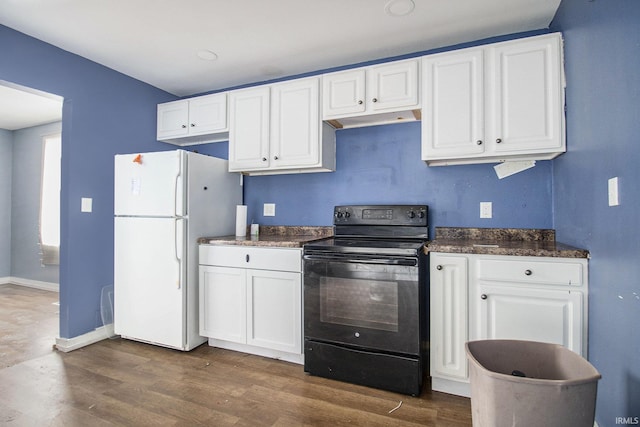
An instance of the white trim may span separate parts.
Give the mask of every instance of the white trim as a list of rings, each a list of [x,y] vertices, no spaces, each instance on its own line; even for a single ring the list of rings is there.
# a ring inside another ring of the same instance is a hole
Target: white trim
[[[55,292],[59,292],[59,284],[57,283],[40,281],[22,278],[14,277],[11,276],[9,277],[0,278],[0,283],[5,284],[11,284],[39,289],[49,291]]]
[[[264,357],[276,359],[303,365],[304,363],[304,354],[300,354],[292,353],[249,345],[237,343],[212,338],[208,338],[208,342],[209,346],[221,348],[240,352],[252,354]]]
[[[89,345],[108,338],[114,336],[113,324],[109,324],[97,328],[92,331],[76,337],[70,338],[56,338],[56,349],[62,352],[69,352]]]
[[[432,376],[431,381],[431,387],[433,391],[441,392],[471,398],[471,389],[470,384],[468,379],[459,381],[436,377]]]

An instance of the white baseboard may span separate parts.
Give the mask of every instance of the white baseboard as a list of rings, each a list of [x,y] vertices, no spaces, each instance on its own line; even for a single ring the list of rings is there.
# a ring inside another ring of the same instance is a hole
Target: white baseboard
[[[97,328],[93,331],[84,334],[73,338],[56,338],[56,347],[59,351],[68,352],[75,350],[114,336],[114,328],[113,324],[109,324]]]
[[[0,283],[5,284],[11,284],[39,289],[49,291],[55,292],[59,292],[59,283],[46,282],[16,277],[8,277],[0,278]]]

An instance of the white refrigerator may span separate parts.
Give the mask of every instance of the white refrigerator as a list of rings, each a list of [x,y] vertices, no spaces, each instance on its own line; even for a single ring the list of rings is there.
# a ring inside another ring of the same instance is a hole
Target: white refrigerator
[[[206,341],[198,333],[198,237],[235,235],[235,215],[236,205],[242,204],[241,176],[228,172],[228,161],[182,150],[115,155],[114,211],[114,332],[122,337],[186,351],[190,350]]]

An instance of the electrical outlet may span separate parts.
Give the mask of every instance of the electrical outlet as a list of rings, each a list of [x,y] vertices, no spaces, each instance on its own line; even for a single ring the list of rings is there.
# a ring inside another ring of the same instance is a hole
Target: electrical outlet
[[[492,202],[480,202],[480,218],[492,218]]]
[[[263,216],[275,216],[275,206],[277,206],[273,203],[264,203],[263,208]]]

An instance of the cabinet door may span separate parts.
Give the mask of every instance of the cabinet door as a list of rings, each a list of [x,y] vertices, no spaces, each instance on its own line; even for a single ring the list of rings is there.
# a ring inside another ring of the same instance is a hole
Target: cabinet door
[[[472,49],[459,52],[425,56],[422,63],[423,77],[423,92],[422,145],[423,160],[480,155],[484,152],[484,90],[483,49]]]
[[[261,169],[265,169],[269,167],[270,100],[270,90],[268,86],[232,91],[230,97],[229,159],[229,171],[243,171]]]
[[[495,91],[491,112],[492,138],[496,143],[494,148],[497,153],[504,153],[564,151],[565,144],[563,120],[564,112],[564,100],[562,83],[561,41],[559,35],[553,35],[499,44],[489,50],[489,54],[493,57],[491,74],[493,78],[492,85]]]
[[[217,94],[207,95],[193,98],[189,100],[189,131],[190,135],[198,135],[223,131],[227,129],[227,93]]]
[[[528,288],[521,286],[501,286],[481,283],[478,288],[479,320],[480,335],[477,339],[513,339],[539,341],[560,344],[579,354],[582,353],[581,331],[582,317],[582,302],[583,295],[581,291],[545,290]]]
[[[347,71],[323,75],[323,116],[325,119],[330,118],[342,117],[364,112],[366,107],[365,100],[365,69],[357,69],[355,70]]]
[[[247,298],[246,303],[248,308],[247,319],[247,344],[294,353],[301,354],[302,350],[301,311],[301,273],[258,270],[247,270]]]
[[[468,262],[466,256],[455,256],[432,253],[430,261],[430,359],[431,375],[438,377],[442,376],[458,379],[468,379],[468,370],[464,345],[468,337]]]
[[[404,109],[413,107],[417,108],[419,96],[418,91],[418,60],[409,60],[385,64],[372,67],[368,70],[367,85],[367,107],[373,111],[378,111]]]
[[[189,104],[187,100],[157,104],[157,139],[160,140],[170,138],[183,137],[188,135],[189,130],[188,126],[189,116]]]
[[[270,163],[272,168],[287,168],[312,165],[319,163],[319,145],[320,127],[319,104],[319,78],[310,78],[272,85],[271,100],[271,130]]]
[[[199,271],[199,323],[200,335],[212,338],[241,343],[246,343],[246,274],[244,269],[222,267],[200,266]]]

